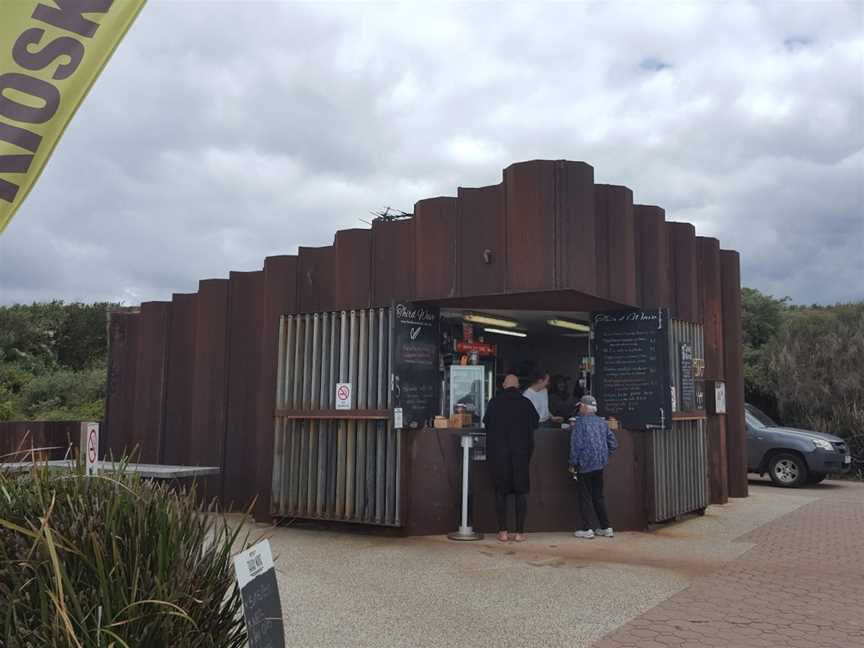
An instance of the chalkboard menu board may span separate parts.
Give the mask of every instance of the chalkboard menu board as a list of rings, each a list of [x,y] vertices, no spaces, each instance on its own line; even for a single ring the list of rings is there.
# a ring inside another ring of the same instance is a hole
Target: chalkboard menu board
[[[422,427],[437,414],[440,383],[439,362],[439,312],[438,308],[405,302],[398,302],[393,305],[392,325],[393,329],[392,365],[393,369],[393,407],[402,408],[403,427]]]
[[[624,428],[637,429],[668,426],[671,421],[671,386],[669,362],[669,315],[668,308],[648,311],[621,311],[597,313],[592,314],[593,351],[595,366],[593,381],[593,392],[598,401],[598,414],[619,418]]]

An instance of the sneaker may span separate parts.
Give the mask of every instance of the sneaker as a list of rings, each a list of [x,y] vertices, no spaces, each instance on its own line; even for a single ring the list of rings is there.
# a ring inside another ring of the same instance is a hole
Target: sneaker
[[[593,539],[595,536],[594,531],[590,530],[586,530],[588,531],[582,530],[578,530],[573,533],[576,538],[587,539]]]
[[[595,536],[604,537],[610,538],[614,536],[613,529],[610,527],[605,529],[599,528],[594,531]]]

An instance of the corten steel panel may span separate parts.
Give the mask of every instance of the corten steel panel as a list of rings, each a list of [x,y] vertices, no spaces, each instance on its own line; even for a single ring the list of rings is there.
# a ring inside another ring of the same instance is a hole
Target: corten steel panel
[[[697,302],[698,298],[695,228],[690,223],[669,222],[666,227],[669,234],[669,250],[671,281],[673,289],[674,303],[673,317],[692,322],[699,322]]]
[[[459,446],[460,429],[429,429],[415,432],[411,441],[411,463],[407,486],[409,497],[406,530],[407,535],[441,534],[458,528],[460,511],[462,450]],[[535,448],[530,467],[531,492],[528,497],[526,531],[572,531],[576,524],[577,495],[575,485],[566,470],[566,461],[569,451],[569,436],[566,430],[542,428],[535,432]],[[616,433],[620,445],[610,462],[605,475],[607,505],[613,527],[623,530],[644,530],[647,525],[644,496],[643,434],[623,430]],[[490,477],[488,462],[471,462],[472,524],[477,530],[492,533],[497,531],[494,507],[494,491]],[[509,513],[511,522],[513,513],[511,500]]]
[[[299,247],[298,291],[299,301],[299,312],[307,313],[328,311],[335,309],[335,277],[336,273],[335,250],[333,246],[312,248],[308,247]]]
[[[634,305],[638,304],[636,280],[636,261],[632,191],[628,187],[609,185],[595,185],[596,213],[597,269],[598,275],[597,294],[614,301]]]
[[[379,221],[373,222],[372,235],[372,262],[373,306],[389,306],[394,299],[413,299],[415,288],[414,218],[407,218],[391,222]]]
[[[75,458],[79,444],[80,421],[8,421],[0,423],[0,463],[37,460],[61,460],[65,458]]]
[[[140,332],[136,363],[137,370],[129,447],[139,449],[137,460],[144,463],[159,463],[164,437],[165,409],[165,393],[167,366],[167,342],[170,323],[171,302],[148,302],[141,305]]]
[[[566,468],[570,438],[567,430],[540,428],[535,433],[535,448],[530,467],[530,487],[525,531],[531,532],[572,531],[577,523],[577,488]],[[615,433],[620,447],[612,457],[604,475],[606,501],[611,524],[614,528],[624,530],[643,530],[648,526],[643,499],[645,491],[641,470],[641,455],[638,450],[641,433],[621,430]],[[494,504],[494,491],[487,462],[472,462],[474,516],[472,523],[479,531],[493,533],[497,531]],[[512,508],[509,513],[511,525],[513,512]]]
[[[339,230],[335,236],[335,279],[334,283],[335,303],[337,309],[359,309],[368,308],[371,302],[371,231],[367,229]]]
[[[705,349],[705,380],[722,380],[724,375],[722,317],[722,302],[719,241],[715,238],[697,237],[697,253],[700,270],[699,294],[702,306]]]
[[[456,296],[458,292],[457,244],[459,240],[457,228],[457,199],[450,197],[439,197],[420,201],[415,204],[415,278],[416,284],[415,299],[430,299]]]
[[[506,199],[506,292],[549,289],[556,287],[555,267],[556,237],[556,166],[554,161],[537,160],[510,165],[504,172],[504,183]]]
[[[254,514],[257,521],[267,521],[270,516],[270,504],[272,488],[274,442],[274,413],[276,406],[276,382],[279,321],[283,314],[297,312],[297,287],[298,257],[288,255],[269,257],[265,260],[264,271],[263,319],[261,328],[258,388],[258,408],[257,412],[255,477],[257,496]],[[337,249],[339,244],[339,239],[337,234]]]
[[[635,237],[635,250],[637,285],[639,304],[642,308],[659,308],[673,305],[669,269],[668,235],[666,229],[664,210],[656,206],[634,205]]]
[[[258,380],[260,372],[260,360],[262,321],[261,311],[264,298],[264,271],[250,272],[231,272],[229,282],[229,330],[228,403],[223,475],[224,473],[223,503],[239,508],[246,508],[256,494],[257,485],[253,474],[256,463],[256,432],[258,408]]]
[[[188,453],[186,460],[193,465],[221,466],[223,461],[223,446],[226,426],[228,346],[228,303],[229,281],[224,279],[210,279],[199,282],[195,324],[194,378],[192,396],[192,417],[186,445]]]
[[[576,291],[566,290],[548,290],[545,291],[458,297],[460,298],[436,300],[439,305],[455,308],[467,308],[481,310],[493,309],[516,310],[552,310],[564,312],[569,311],[586,312],[602,310],[613,310],[625,308],[630,304],[615,303]]]
[[[100,442],[108,456],[119,457],[130,447],[131,429],[134,413],[134,398],[137,375],[136,368],[140,315],[136,313],[112,312],[110,317],[109,332],[109,350],[105,421],[104,431],[101,435]]]
[[[730,497],[746,497],[748,493],[746,447],[746,434],[744,420],[744,388],[742,344],[740,261],[737,251],[720,250],[724,351],[724,367],[726,383],[726,428],[729,492]]]
[[[189,451],[193,414],[193,402],[195,390],[195,341],[197,310],[197,294],[174,294],[172,299],[171,320],[168,341],[165,424],[160,462],[171,465],[185,465],[192,460]]]
[[[710,504],[725,504],[728,500],[728,467],[726,442],[726,415],[708,415],[707,420],[708,446],[708,471]]]
[[[556,261],[556,287],[572,289],[610,299],[615,298],[598,292],[597,283],[597,243],[596,239],[597,217],[593,167],[583,162],[562,161],[555,162],[556,176],[556,224],[555,236],[558,243],[555,247]],[[632,223],[628,240],[632,248]],[[636,304],[627,293],[628,303]],[[629,200],[632,206],[632,193]],[[625,261],[627,265],[633,261]]]
[[[505,206],[503,184],[477,188],[458,188],[457,244],[458,248],[459,283],[458,294],[464,296],[470,296],[494,293],[503,293],[505,289],[506,268]]]

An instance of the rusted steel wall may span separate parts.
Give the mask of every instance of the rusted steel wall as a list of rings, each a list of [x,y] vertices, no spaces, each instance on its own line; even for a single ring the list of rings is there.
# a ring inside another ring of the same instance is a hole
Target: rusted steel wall
[[[223,457],[227,408],[227,386],[228,380],[227,361],[229,325],[228,312],[229,281],[220,278],[200,281],[195,322],[194,374],[193,391],[185,396],[191,401],[191,418],[189,430],[183,436],[186,461],[191,465],[221,466]]]
[[[478,295],[503,293],[505,289],[506,273],[505,205],[503,184],[479,188],[459,188],[457,203],[457,253],[459,281],[457,285],[458,294]]]
[[[672,316],[678,319],[694,322],[700,321],[698,311],[698,296],[695,228],[689,223],[668,222],[667,227],[669,238],[670,279],[672,290]]]
[[[257,455],[256,445],[259,401],[258,394],[263,387],[259,385],[261,357],[261,332],[264,319],[264,271],[249,272],[231,272],[229,276],[229,329],[227,418],[223,467],[223,482],[222,497],[225,504],[246,509],[258,492],[255,474]]]
[[[416,258],[415,288],[414,293],[416,299],[425,299],[443,296],[454,297],[458,295],[458,275],[457,248],[459,241],[457,223],[457,199],[449,197],[441,197],[419,201],[415,204],[414,215],[415,252]]]
[[[335,302],[335,248],[330,246],[316,248],[306,247],[299,247],[299,261],[298,284],[299,306],[300,312],[318,312],[331,310]]]
[[[75,457],[79,445],[81,421],[58,421],[54,422],[36,421],[10,421],[0,423],[0,463],[37,460],[51,460]]]
[[[672,291],[669,270],[669,242],[666,227],[664,210],[656,206],[634,205],[635,239],[635,265],[638,304],[643,308],[657,308],[672,305]]]
[[[740,268],[740,260],[737,252],[729,250],[720,250],[724,349],[724,366],[726,381],[726,434],[727,460],[730,497],[746,497],[748,493],[746,443],[746,431],[744,419],[744,392]]]
[[[372,228],[372,289],[374,306],[389,306],[394,299],[412,299],[415,289],[415,249],[414,218],[394,221],[376,221]],[[319,309],[323,311],[344,309],[341,304],[334,304],[332,308]]]
[[[370,230],[356,229],[337,231],[335,238],[334,246],[335,250],[334,295],[334,303],[345,309],[359,309],[368,307],[371,302],[371,254],[372,236]]]
[[[725,381],[721,272],[719,241],[713,238],[696,237],[699,271],[699,287],[704,337],[705,381],[708,386],[713,381]],[[709,469],[709,491],[711,504],[724,504],[728,499],[728,477],[726,443],[726,418],[725,414],[715,415],[709,413],[707,424]]]
[[[594,168],[582,162],[537,160],[510,165],[499,184],[477,188],[459,188],[456,197],[441,197],[417,201],[414,218],[375,222],[370,230],[338,231],[332,246],[300,248],[297,256],[268,258],[263,271],[231,274],[231,279],[202,281],[197,298],[176,296],[174,303],[154,302],[143,305],[140,314],[114,313],[111,325],[110,381],[105,438],[114,452],[140,444],[143,460],[176,459],[189,463],[224,465],[224,493],[229,500],[248,502],[255,493],[267,497],[272,450],[278,316],[287,313],[310,313],[389,306],[393,299],[447,300],[468,305],[480,295],[504,307],[517,295],[522,308],[553,307],[546,294],[553,291],[568,303],[613,308],[670,306],[677,318],[706,324],[706,377],[728,380],[730,415],[708,419],[712,465],[712,499],[723,499],[723,476],[735,474],[727,486],[732,495],[747,489],[743,458],[743,378],[740,371],[740,280],[735,252],[720,252],[716,240],[697,238],[692,224],[667,222],[661,207],[633,204],[633,193],[626,187],[594,184]],[[263,498],[258,511],[267,509]]]
[[[138,346],[135,354],[136,378],[133,393],[133,411],[125,441],[125,450],[130,451],[137,450],[137,460],[144,463],[155,463],[160,461],[164,437],[167,360],[167,343],[170,324],[171,302],[147,302],[142,305],[138,321]]]
[[[162,464],[181,465],[191,463],[192,458],[189,447],[192,436],[192,427],[195,385],[195,351],[198,294],[173,294],[171,306],[171,322],[167,345],[167,372],[164,435],[164,440],[159,459]]]
[[[615,301],[627,304],[638,304],[635,237],[635,224],[633,210],[633,193],[628,187],[608,185],[596,185],[595,190],[596,209],[597,273],[597,292]]]

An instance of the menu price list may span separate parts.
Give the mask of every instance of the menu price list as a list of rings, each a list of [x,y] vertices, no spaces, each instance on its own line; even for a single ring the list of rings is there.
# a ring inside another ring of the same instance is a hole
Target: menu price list
[[[660,425],[671,410],[669,399],[669,379],[665,359],[668,342],[668,327],[662,324],[669,319],[653,311],[639,317],[640,312],[626,312],[617,317],[613,314],[606,314],[603,319],[595,319],[595,335],[594,350],[597,372],[595,381],[601,413],[605,416],[613,416],[620,419],[625,427],[638,428]]]

